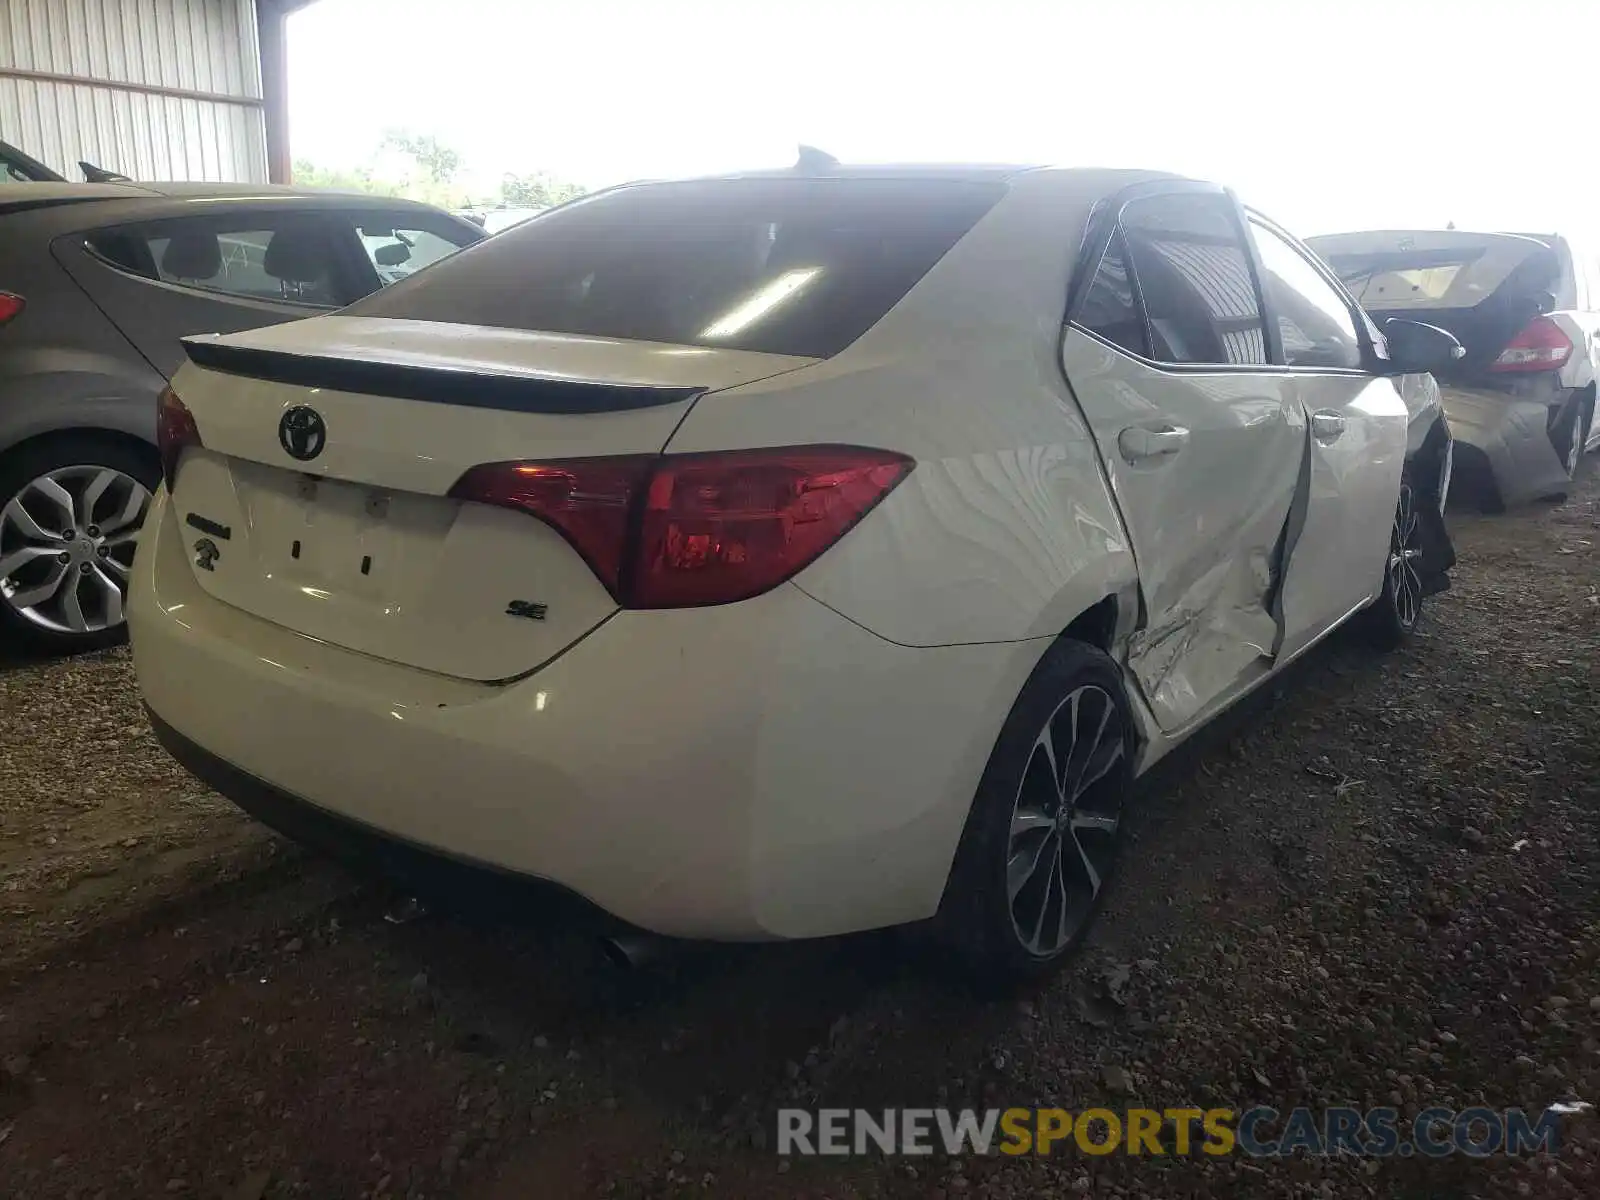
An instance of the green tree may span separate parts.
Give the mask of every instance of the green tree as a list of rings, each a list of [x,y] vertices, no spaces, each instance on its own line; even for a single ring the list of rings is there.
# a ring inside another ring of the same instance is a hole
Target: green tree
[[[459,153],[430,135],[418,135],[402,130],[393,130],[385,135],[381,148],[396,150],[413,159],[429,181],[436,185],[448,185],[462,167],[462,159]]]
[[[370,167],[346,168],[329,168],[318,165],[307,159],[297,159],[293,165],[293,179],[297,185],[396,197],[400,192],[400,186],[392,181],[377,179]]]
[[[556,179],[544,171],[526,175],[506,174],[501,182],[500,202],[508,207],[548,208],[582,196],[589,190],[578,184]]]

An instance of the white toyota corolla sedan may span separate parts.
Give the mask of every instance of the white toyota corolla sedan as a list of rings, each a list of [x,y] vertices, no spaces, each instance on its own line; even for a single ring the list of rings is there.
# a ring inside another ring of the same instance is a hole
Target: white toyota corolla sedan
[[[1450,559],[1439,511],[1441,438],[1415,435],[1393,379],[1444,362],[1456,346],[1446,333],[1398,320],[1379,333],[1319,259],[1219,187],[1150,173],[1017,168],[853,168],[817,164],[789,171],[621,187],[548,213],[338,312],[244,334],[193,339],[159,413],[165,473],[135,565],[129,616],[139,680],[158,733],[181,762],[269,824],[325,848],[489,868],[553,883],[639,930],[709,940],[802,938],[924,921],[981,968],[1027,974],[1060,959],[1084,933],[1113,864],[1130,785],[1161,756],[1352,616],[1391,642],[1406,636]]]

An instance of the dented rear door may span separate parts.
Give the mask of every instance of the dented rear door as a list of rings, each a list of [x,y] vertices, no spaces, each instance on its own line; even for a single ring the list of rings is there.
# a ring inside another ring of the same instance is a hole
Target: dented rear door
[[[1130,200],[1082,295],[1062,345],[1065,374],[1093,432],[1135,551],[1144,613],[1127,658],[1158,723],[1167,731],[1178,731],[1216,710],[1273,662],[1282,627],[1273,609],[1280,577],[1282,542],[1305,459],[1306,420],[1287,375],[1268,366],[1260,305],[1232,202],[1219,190],[1192,188]]]

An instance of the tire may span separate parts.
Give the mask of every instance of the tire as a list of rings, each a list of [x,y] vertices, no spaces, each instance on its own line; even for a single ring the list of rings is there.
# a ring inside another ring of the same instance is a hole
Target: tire
[[[1497,483],[1492,478],[1482,483],[1477,496],[1477,505],[1479,512],[1485,515],[1503,515],[1507,510],[1507,506]]]
[[[1365,637],[1375,648],[1386,651],[1396,649],[1410,640],[1420,622],[1424,598],[1422,551],[1420,544],[1421,522],[1418,505],[1423,501],[1414,487],[1409,470],[1402,475],[1400,493],[1391,530],[1391,541],[1385,563],[1383,587],[1379,596],[1360,616]]]
[[[1557,447],[1563,457],[1563,463],[1569,481],[1576,480],[1584,453],[1584,443],[1586,439],[1585,407],[1582,402],[1574,404],[1572,413],[1565,423],[1564,431],[1558,438]]]
[[[1042,976],[1068,958],[1085,937],[1109,885],[1122,842],[1124,806],[1132,788],[1136,744],[1134,720],[1117,666],[1105,652],[1084,643],[1062,639],[1053,646],[1034,669],[1005,722],[976,793],[935,924],[935,935],[981,982],[1006,983]]]
[[[156,454],[114,437],[90,434],[31,442],[0,459],[0,641],[44,653],[70,653],[102,648],[125,640],[123,613],[128,577],[138,533],[160,475]]]
[[[1562,420],[1560,428],[1550,431],[1551,445],[1561,462],[1568,484],[1576,478],[1583,455],[1583,443],[1585,435],[1585,425],[1584,404],[1580,401],[1574,403],[1570,414]],[[1562,487],[1540,495],[1539,500],[1547,502],[1562,502],[1570,496],[1570,488]]]

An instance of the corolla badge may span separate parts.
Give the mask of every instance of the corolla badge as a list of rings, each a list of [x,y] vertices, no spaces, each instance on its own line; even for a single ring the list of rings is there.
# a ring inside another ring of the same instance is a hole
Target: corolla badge
[[[300,461],[308,461],[318,456],[325,447],[327,434],[325,422],[320,413],[308,406],[295,406],[284,412],[280,420],[278,433],[280,444],[287,454]]]

